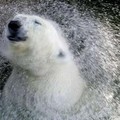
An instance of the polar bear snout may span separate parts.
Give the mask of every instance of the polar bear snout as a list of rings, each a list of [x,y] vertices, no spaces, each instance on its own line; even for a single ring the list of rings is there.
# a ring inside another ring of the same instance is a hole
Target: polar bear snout
[[[8,34],[10,35],[7,36],[10,41],[14,41],[17,42],[21,41],[25,41],[27,37],[25,37],[25,35],[23,33],[21,28],[22,26],[21,22],[18,20],[11,20],[8,25]]]
[[[8,23],[8,28],[10,32],[14,34],[15,33],[18,31],[21,26],[21,25],[20,21],[16,20],[17,21],[10,21],[9,25]]]

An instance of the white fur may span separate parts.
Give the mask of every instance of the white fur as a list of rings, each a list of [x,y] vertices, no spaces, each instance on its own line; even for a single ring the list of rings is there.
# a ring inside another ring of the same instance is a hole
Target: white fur
[[[57,25],[51,21],[37,16],[19,14],[12,19],[16,20],[20,20],[22,24],[22,29],[28,37],[26,41],[18,42],[12,42],[8,40],[6,36],[9,34],[7,28],[6,28],[4,36],[6,51],[4,51],[4,55],[13,63],[14,67],[13,71],[5,86],[3,94],[4,105],[6,117],[14,111],[19,112],[22,108],[22,115],[26,114],[25,111],[31,111],[31,119],[33,114],[35,120],[37,113],[43,113],[48,116],[47,110],[58,111],[58,113],[64,111],[69,111],[79,101],[85,87],[85,83],[81,76],[69,50],[65,39],[61,31]],[[65,55],[62,57],[58,56],[61,50]],[[34,23],[35,19],[42,24],[40,25]],[[13,106],[9,111],[8,106]]]

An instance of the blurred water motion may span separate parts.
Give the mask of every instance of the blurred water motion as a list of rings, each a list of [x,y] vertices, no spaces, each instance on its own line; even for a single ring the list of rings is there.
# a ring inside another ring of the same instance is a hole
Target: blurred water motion
[[[0,2],[0,41],[2,38],[2,33],[5,26],[9,18],[13,17],[17,13],[22,13],[42,15],[57,22],[61,27],[65,34],[68,39],[70,46],[71,51],[74,53],[76,60],[79,64],[80,71],[83,75],[88,85],[89,91],[88,95],[91,99],[89,101],[85,101],[85,104],[80,108],[80,113],[77,117],[77,119],[86,120],[120,120],[120,40],[120,11],[119,0],[109,2],[104,0],[99,0],[95,1],[93,0],[89,1],[81,0],[83,1],[77,0],[40,0],[35,0],[37,1],[31,0],[22,1],[16,0],[8,0]],[[1,92],[7,79],[11,72],[12,68],[11,64],[6,59],[1,56],[0,63],[0,87]],[[0,43],[0,49],[3,50],[1,45]],[[72,120],[74,119],[74,115],[71,119]]]

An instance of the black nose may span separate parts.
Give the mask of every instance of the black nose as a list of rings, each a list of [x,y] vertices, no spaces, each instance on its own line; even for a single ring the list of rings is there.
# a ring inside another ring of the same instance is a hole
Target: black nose
[[[19,28],[21,28],[21,24],[20,21],[16,20],[11,20],[13,21],[10,21],[8,25],[8,29],[9,33],[7,37],[8,39],[8,40],[17,42],[21,41],[25,41],[27,38],[23,33],[23,31]]]
[[[21,26],[20,22],[17,20],[18,21],[13,20],[15,21],[10,21],[9,25],[8,23],[8,28],[11,34],[12,32],[12,34],[18,31]]]

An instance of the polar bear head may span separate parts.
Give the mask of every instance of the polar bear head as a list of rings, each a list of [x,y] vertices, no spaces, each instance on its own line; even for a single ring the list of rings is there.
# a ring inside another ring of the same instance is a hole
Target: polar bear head
[[[45,73],[50,68],[54,68],[55,65],[60,64],[66,62],[67,59],[65,58],[70,58],[67,56],[70,56],[69,52],[68,47],[60,29],[59,28],[55,23],[49,20],[44,19],[44,18],[33,15],[17,14],[13,19],[9,21],[6,28],[5,27],[4,38],[4,48],[5,48],[4,52],[4,56],[8,58],[11,62],[17,66],[19,66],[24,69],[27,70],[33,71],[37,73],[37,71],[41,71],[42,74],[42,69]]]

